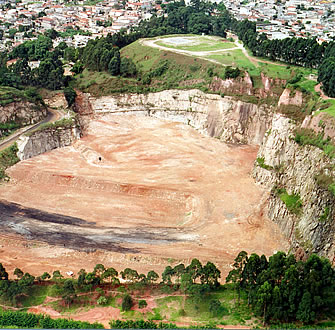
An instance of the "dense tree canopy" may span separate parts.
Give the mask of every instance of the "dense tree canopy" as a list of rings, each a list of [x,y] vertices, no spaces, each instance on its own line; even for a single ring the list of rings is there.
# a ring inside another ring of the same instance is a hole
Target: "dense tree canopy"
[[[249,302],[252,306],[255,312],[263,317],[265,322],[289,322],[300,321],[304,323],[311,323],[323,316],[332,309],[335,304],[335,271],[332,267],[328,259],[319,257],[312,254],[306,262],[296,260],[293,255],[287,255],[283,252],[279,252],[270,257],[268,262],[264,256],[259,257],[256,253],[249,256],[243,251],[235,258],[234,268],[229,274],[226,281],[235,283],[238,289],[243,288],[248,292]]]

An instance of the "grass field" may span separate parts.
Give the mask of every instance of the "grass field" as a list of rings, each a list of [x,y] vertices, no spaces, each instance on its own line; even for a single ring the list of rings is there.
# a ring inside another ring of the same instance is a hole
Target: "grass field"
[[[256,66],[244,55],[241,49],[237,49],[235,50],[227,51],[227,52],[220,54],[214,54],[208,55],[204,58],[211,59],[213,59],[223,64],[223,65],[230,66],[238,67],[240,68],[249,71],[247,72],[256,70]]]
[[[213,59],[227,66],[231,66],[238,67],[248,72],[252,76],[260,76],[261,72],[267,76],[271,78],[277,78],[285,80],[291,79],[297,71],[302,72],[303,76],[307,76],[311,74],[315,74],[316,70],[294,66],[284,65],[280,63],[276,64],[271,62],[267,63],[262,62],[252,63],[243,53],[241,49],[237,49],[218,54],[212,54],[205,57],[208,59]],[[312,87],[313,81],[308,80],[308,82]]]
[[[255,77],[260,76],[261,72],[271,78],[277,78],[285,80],[288,80],[294,76],[298,70],[300,72],[305,76],[316,73],[316,70],[299,67],[276,62],[272,62],[267,59],[253,57],[249,51],[249,58],[243,53],[241,49],[235,49],[227,50],[231,48],[236,48],[235,44],[231,42],[223,42],[224,39],[204,36],[181,35],[165,36],[163,40],[155,41],[156,44],[173,49],[180,50],[185,50],[193,52],[195,57],[197,52],[205,52],[216,51],[218,52],[204,54],[203,58],[216,61],[226,66],[234,66],[249,72],[250,75]]]
[[[324,100],[323,103],[325,105],[329,105],[328,107],[323,110],[316,112],[316,114],[321,113],[319,112],[324,112],[334,117],[335,117],[335,99],[327,99],[329,100]]]
[[[138,73],[136,78],[126,78],[114,77],[106,72],[91,72],[85,69],[82,74],[76,76],[76,87],[84,91],[90,92],[97,96],[108,95],[112,93],[129,92],[135,92],[140,93],[162,91],[160,90],[175,88],[197,88],[206,90],[212,78],[208,72],[209,68],[216,74],[222,74],[224,69],[221,65],[209,62],[205,59],[187,56],[142,45],[139,40],[121,49],[121,55],[132,59],[136,65]],[[166,69],[162,72],[158,74],[156,73],[162,65],[166,65]],[[143,81],[150,74],[150,82]]]
[[[191,319],[198,324],[205,324],[211,322],[215,324],[228,325],[235,325],[252,324],[256,326],[258,324],[258,320],[253,315],[251,310],[247,305],[244,294],[239,305],[237,305],[237,299],[236,292],[232,290],[230,285],[226,285],[218,290],[202,297],[201,299],[194,297],[170,296],[156,300],[157,306],[157,312],[165,318],[172,322],[182,322],[187,319]],[[213,299],[219,300],[222,306],[221,311],[215,316],[209,309],[210,303]]]
[[[186,41],[179,43],[181,44],[169,42],[170,40],[169,38],[165,38],[166,41],[157,41],[156,44],[162,46],[174,49],[181,50],[191,51],[195,52],[214,51],[227,49],[237,47],[234,43],[226,41],[225,39],[208,37],[202,36],[194,36],[190,37],[186,36],[180,37],[174,37],[171,41],[175,40]]]

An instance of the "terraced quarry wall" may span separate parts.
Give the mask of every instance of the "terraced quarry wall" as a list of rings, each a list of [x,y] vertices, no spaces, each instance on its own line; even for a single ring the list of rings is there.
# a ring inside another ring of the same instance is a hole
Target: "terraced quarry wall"
[[[294,132],[297,126],[289,119],[277,114],[274,117],[271,128],[265,136],[257,157],[259,161],[255,163],[253,174],[257,182],[265,186],[271,191],[268,203],[268,217],[279,225],[282,231],[290,241],[292,248],[309,253],[317,253],[327,257],[335,263],[335,195],[319,183],[322,175],[335,177],[334,169],[335,161],[328,158],[323,151],[313,146],[300,146],[294,140]],[[289,195],[295,195],[300,196],[302,206],[296,210],[290,211],[278,194],[278,189],[285,189]]]
[[[289,239],[294,250],[301,249],[308,253],[315,252],[332,258],[334,254],[334,211],[332,207],[334,199],[329,191],[321,188],[315,182],[315,176],[324,168],[330,164],[321,151],[314,147],[300,147],[291,139],[295,126],[289,119],[274,113],[273,108],[263,105],[257,105],[236,100],[232,97],[222,97],[218,95],[204,93],[198,90],[170,90],[164,92],[144,94],[129,94],[113,95],[97,98],[87,94],[80,94],[77,106],[82,117],[91,128],[87,134],[98,134],[89,122],[94,118],[109,124],[121,116],[148,116],[189,125],[205,135],[217,138],[221,141],[254,145],[262,145],[257,158],[264,160],[263,167],[257,161],[253,174],[257,181],[265,186],[270,192],[267,203],[262,203],[261,210],[267,204],[267,212],[270,219],[279,224],[285,236]],[[20,159],[26,159],[55,148],[71,145],[81,135],[76,125],[69,127],[50,128],[33,133],[30,137],[21,138],[18,144]],[[130,184],[122,182],[107,183],[103,180],[89,179],[84,177],[53,174],[47,177],[43,176],[43,180],[58,186],[65,186],[74,189],[79,186],[86,189],[98,188],[116,194],[147,195],[147,184]],[[106,167],[111,160],[107,154],[99,151],[101,147],[90,147],[79,141],[72,146],[91,166]],[[290,211],[273,188],[285,188],[289,194],[299,194],[303,202],[301,213],[295,215]],[[293,102],[301,104],[301,95],[294,95],[294,100],[290,100],[290,95],[286,89],[280,99],[280,103],[289,104]],[[110,146],[117,142],[109,141]],[[326,219],[324,215],[328,211]]]
[[[143,94],[129,94],[113,95],[96,98],[88,94],[84,95],[96,115],[111,114],[127,114],[144,115],[183,123],[191,126],[206,135],[217,138],[225,142],[240,143],[258,145],[262,142],[264,134],[270,126],[272,118],[272,109],[265,105],[258,106],[254,104],[238,101],[231,97],[223,97],[213,94],[206,94],[198,90],[168,90],[163,92]]]
[[[262,145],[258,155],[258,159],[264,159],[265,166],[261,167],[256,160],[253,174],[257,182],[265,186],[270,191],[267,203],[268,207],[268,215],[270,219],[279,224],[286,237],[290,240],[292,249],[296,251],[303,251],[308,254],[317,253],[328,256],[331,260],[334,256],[334,235],[335,231],[333,206],[335,202],[334,196],[327,189],[319,188],[314,177],[330,162],[324,155],[322,151],[314,147],[301,147],[292,141],[293,131],[297,127],[290,119],[278,114],[274,114],[274,109],[265,105],[260,106],[236,100],[231,97],[222,97],[218,95],[206,94],[197,90],[182,91],[178,90],[171,90],[162,92],[142,95],[132,94],[127,94],[97,98],[86,95],[91,108],[97,116],[108,114],[120,115],[129,114],[143,115],[166,119],[190,125],[202,133],[226,142]],[[302,198],[303,204],[301,212],[297,214],[290,212],[275,190],[280,188],[286,189],[289,194],[298,194]],[[303,98],[301,91],[291,95],[289,90],[285,89],[281,95],[278,104],[302,106]],[[320,220],[325,212],[327,212],[327,220]]]

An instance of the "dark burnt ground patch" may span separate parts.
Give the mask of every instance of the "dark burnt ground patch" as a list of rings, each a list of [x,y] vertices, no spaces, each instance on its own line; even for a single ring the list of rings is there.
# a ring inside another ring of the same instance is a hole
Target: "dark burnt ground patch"
[[[104,250],[125,253],[140,253],[139,249],[125,246],[128,244],[152,244],[157,245],[181,242],[190,239],[180,237],[181,231],[179,228],[151,228],[139,227],[131,228],[105,227],[98,227],[95,222],[89,222],[79,218],[59,214],[51,213],[36,209],[22,206],[18,204],[0,200],[0,232],[7,234],[14,234],[23,236],[25,239],[41,241],[50,244],[83,251],[90,252],[97,250]]]

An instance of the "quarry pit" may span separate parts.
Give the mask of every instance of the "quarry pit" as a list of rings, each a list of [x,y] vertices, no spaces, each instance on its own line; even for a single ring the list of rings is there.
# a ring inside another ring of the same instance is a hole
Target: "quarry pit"
[[[169,264],[188,262],[193,258],[215,262],[225,275],[229,272],[232,261],[241,250],[260,254],[271,255],[278,250],[288,251],[288,244],[277,226],[267,218],[265,209],[266,192],[256,185],[250,175],[258,150],[258,146],[225,144],[214,138],[202,135],[187,125],[160,119],[142,116],[105,114],[91,121],[85,136],[70,146],[54,150],[21,162],[9,169],[10,182],[0,186],[1,231],[0,244],[0,258],[10,273],[17,267],[36,275],[56,270],[77,272],[82,268],[90,270],[98,263],[121,270],[129,266],[143,273],[152,270],[161,271]]]

